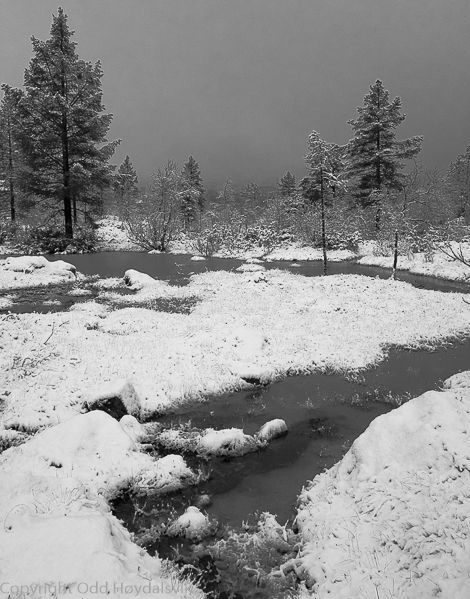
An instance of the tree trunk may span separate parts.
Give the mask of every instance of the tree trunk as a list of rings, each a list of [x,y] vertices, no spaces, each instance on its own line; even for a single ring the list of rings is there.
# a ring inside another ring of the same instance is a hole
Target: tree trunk
[[[64,113],[62,120],[62,164],[63,186],[63,199],[64,213],[65,235],[68,238],[73,239],[72,203],[70,181],[69,156],[67,129],[67,118]]]
[[[8,138],[9,164],[9,178],[10,200],[10,209],[11,221],[15,222],[16,218],[15,197],[13,175],[13,152],[11,134],[10,124],[9,123]]]
[[[326,275],[327,273],[327,261],[326,238],[326,227],[325,212],[324,191],[323,172],[322,169],[320,173],[321,177],[321,215],[322,237],[323,263],[323,274]]]
[[[398,258],[398,247],[399,235],[398,230],[395,231],[394,248],[394,256],[393,265],[392,278],[396,280],[396,274]]]

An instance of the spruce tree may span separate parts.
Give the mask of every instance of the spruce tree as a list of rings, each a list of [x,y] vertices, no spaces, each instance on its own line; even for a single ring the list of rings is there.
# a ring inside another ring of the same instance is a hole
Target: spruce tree
[[[83,202],[86,211],[99,195],[99,190],[111,183],[112,171],[109,161],[118,142],[107,143],[106,137],[112,118],[112,114],[103,114],[101,79],[103,75],[100,62],[92,64],[79,59],[72,36],[74,32],[69,29],[66,16],[61,8],[53,19],[49,40],[41,41],[32,36],[33,55],[24,77],[25,98],[19,103],[23,125],[20,139],[29,170],[29,176],[26,183],[28,191],[44,198],[53,198],[63,216],[66,237],[73,238],[73,212],[76,216],[77,202]]]
[[[402,102],[398,96],[390,102],[389,92],[385,89],[381,80],[377,79],[374,85],[370,86],[370,91],[364,98],[364,106],[357,108],[359,115],[357,119],[348,121],[354,131],[354,138],[348,143],[349,164],[348,175],[356,180],[355,196],[362,207],[376,206],[376,226],[380,229],[380,205],[376,199],[381,195],[373,192],[379,192],[384,189],[402,190],[404,179],[402,171],[405,165],[402,160],[415,158],[420,151],[423,137],[417,136],[401,141],[396,140],[395,130],[407,116],[401,112]]]
[[[189,156],[188,160],[183,166],[181,174],[181,206],[184,224],[187,229],[195,219],[198,210],[202,211],[204,206],[205,196],[205,191],[199,166],[193,156]]]
[[[285,197],[291,196],[295,193],[296,189],[296,180],[295,176],[288,170],[285,175],[281,177],[277,184],[278,188],[278,193]]]

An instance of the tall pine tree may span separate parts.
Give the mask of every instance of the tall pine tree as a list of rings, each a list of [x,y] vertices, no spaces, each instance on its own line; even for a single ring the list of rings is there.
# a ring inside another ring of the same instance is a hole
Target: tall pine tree
[[[381,80],[377,79],[374,85],[370,86],[370,91],[364,98],[364,106],[357,108],[359,115],[357,119],[348,121],[354,131],[354,138],[348,143],[349,165],[349,176],[356,180],[356,196],[359,203],[363,207],[376,206],[376,227],[380,228],[381,209],[377,199],[381,194],[371,193],[387,189],[401,189],[404,181],[404,175],[402,171],[405,165],[402,160],[415,158],[420,151],[423,137],[417,136],[401,141],[396,140],[395,130],[407,116],[401,112],[402,103],[399,97],[389,101],[389,92],[385,89]]]
[[[20,173],[22,164],[21,153],[17,141],[20,124],[18,113],[18,106],[23,94],[21,90],[16,90],[5,84],[2,85],[3,97],[0,107],[0,176],[3,180],[2,189],[2,195],[7,195],[9,206],[10,218],[13,223],[16,219],[16,198]]]
[[[92,64],[79,59],[72,38],[74,32],[69,29],[66,16],[61,8],[53,19],[49,40],[41,41],[32,36],[33,55],[24,77],[25,98],[19,103],[23,123],[21,141],[29,172],[27,190],[43,198],[53,198],[59,210],[63,213],[65,236],[73,238],[73,216],[76,216],[77,202],[83,202],[86,211],[97,196],[98,191],[111,183],[112,168],[108,163],[118,142],[107,143],[106,137],[112,118],[112,114],[103,114],[101,79],[103,75],[100,63]]]

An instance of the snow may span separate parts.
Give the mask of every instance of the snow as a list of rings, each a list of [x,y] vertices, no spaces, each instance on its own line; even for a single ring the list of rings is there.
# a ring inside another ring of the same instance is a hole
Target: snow
[[[146,286],[153,286],[159,283],[151,276],[133,269],[130,269],[125,272],[124,277],[124,281],[130,288],[135,290],[139,290]]]
[[[192,256],[191,259],[191,261],[204,261],[207,259],[202,256]]]
[[[44,286],[54,283],[59,283],[75,281],[77,279],[76,268],[72,264],[59,260],[54,262],[50,262],[43,256],[23,256],[19,257],[10,257],[0,261],[0,289],[6,289],[23,288],[33,286]]]
[[[126,379],[117,379],[99,385],[92,389],[88,390],[85,402],[86,406],[89,410],[103,409],[107,411],[106,407],[117,410],[122,409],[132,416],[139,416],[141,409],[140,400],[131,382]]]
[[[192,474],[180,456],[168,456],[156,461],[146,454],[139,452],[135,443],[117,421],[104,412],[97,410],[87,414],[79,415],[62,423],[44,430],[22,445],[8,449],[0,455],[0,472],[15,472],[28,471],[35,475],[54,477],[77,477],[87,489],[96,492],[100,489],[104,489],[106,496],[112,497],[120,490],[128,487],[137,480],[153,487],[176,488],[183,486],[183,479],[190,478]]]
[[[413,274],[417,274],[431,276],[450,280],[463,281],[469,280],[470,274],[470,267],[459,261],[453,260],[442,251],[435,251],[430,254],[422,252],[412,254],[409,256],[398,256],[397,269],[408,271]],[[370,243],[361,250],[367,253],[357,261],[359,264],[384,267],[389,268],[393,268],[393,256],[378,256],[374,255],[374,244]],[[460,246],[464,255],[470,262],[470,243],[466,243],[458,244],[452,241],[451,245],[456,252]]]
[[[189,506],[186,510],[166,531],[169,536],[184,536],[193,540],[198,540],[205,536],[211,529],[209,518],[204,514],[195,506]]]
[[[424,347],[470,331],[470,311],[461,294],[447,294],[415,288],[404,282],[349,275],[309,278],[274,269],[263,272],[264,282],[254,282],[252,273],[210,272],[193,276],[187,286],[181,287],[159,284],[120,298],[119,302],[126,306],[151,298],[199,298],[189,314],[160,312],[138,306],[113,310],[95,301],[85,301],[64,312],[45,314],[19,314],[2,317],[0,332],[0,389],[9,391],[0,427],[32,431],[61,422],[79,413],[90,389],[116,379],[128,379],[140,399],[143,419],[167,409],[174,403],[210,394],[236,390],[251,383],[264,384],[286,375],[327,369],[348,370],[369,367],[384,358],[390,346]]]
[[[449,599],[466,599],[470,594],[470,566],[468,560],[468,516],[470,472],[470,449],[468,439],[470,427],[470,391],[452,388],[442,392],[428,392],[393,411],[374,420],[369,427],[354,443],[342,461],[328,471],[316,477],[300,494],[297,521],[304,543],[298,559],[293,564],[315,597],[385,597],[423,599],[433,596]]]
[[[124,427],[104,412],[96,411],[79,416],[39,433],[22,445],[5,451],[0,457],[0,517],[4,524],[0,529],[0,542],[2,562],[2,581],[0,597],[17,596],[15,588],[22,586],[23,596],[54,596],[54,590],[61,596],[84,597],[127,597],[130,592],[126,588],[132,586],[132,594],[143,595],[143,584],[159,587],[160,596],[178,598],[185,596],[203,597],[202,593],[190,584],[167,576],[160,560],[151,557],[133,543],[129,534],[115,517],[111,515],[107,501],[121,489],[142,484],[160,492],[174,490],[194,477],[180,456],[167,456],[157,461],[140,452],[126,431],[131,417],[127,415]],[[56,585],[56,589],[44,585]]]
[[[86,399],[120,395],[131,398],[128,411],[146,418],[186,400],[242,387],[254,379],[264,384],[287,374],[333,369],[344,371],[367,367],[384,358],[390,346],[427,347],[470,331],[470,310],[461,293],[444,294],[415,288],[403,282],[348,275],[308,278],[276,270],[260,272],[212,272],[193,276],[185,288],[170,286],[138,272],[136,276],[143,286],[132,295],[119,297],[124,308],[113,310],[95,301],[85,301],[67,312],[0,316],[0,388],[3,407],[0,420],[0,440],[25,440],[23,432],[36,433],[29,441],[0,453],[0,542],[3,580],[11,585],[55,581],[73,585],[72,596],[88,596],[77,584],[85,580],[89,597],[92,583],[162,583],[163,565],[135,546],[127,532],[109,512],[107,500],[128,486],[140,492],[165,493],[196,482],[197,477],[178,454],[156,460],[139,450],[139,443],[145,440],[146,429],[130,414],[118,421],[100,410],[82,413]],[[470,597],[467,541],[470,457],[468,434],[470,423],[470,373],[459,373],[445,383],[443,392],[430,392],[375,420],[339,464],[319,476],[301,493],[297,520],[305,543],[292,566],[306,581],[306,594],[317,593],[317,597],[436,597],[459,599]],[[201,452],[231,455],[255,448],[262,435],[284,430],[280,422],[271,421],[254,438],[237,429],[209,430],[197,441]],[[0,262],[0,285],[5,289],[76,278],[63,266],[53,274],[47,265],[33,268],[28,258],[25,269],[15,272]],[[131,306],[158,297],[181,299],[195,296],[199,301],[189,314],[167,313]],[[97,285],[101,298],[119,284],[114,280]],[[189,527],[202,518],[194,511],[186,514]],[[182,590],[168,590],[163,596],[183,597]],[[127,596],[111,587],[110,596]],[[186,594],[198,597],[195,588]],[[0,589],[0,597],[12,592]]]
[[[284,420],[280,419],[273,419],[273,420],[266,422],[260,429],[256,435],[256,438],[263,441],[268,441],[275,438],[283,435],[288,432],[287,426]]]
[[[199,441],[199,451],[212,455],[239,455],[257,449],[256,441],[252,436],[244,434],[242,430],[235,428],[219,430],[208,428]]]

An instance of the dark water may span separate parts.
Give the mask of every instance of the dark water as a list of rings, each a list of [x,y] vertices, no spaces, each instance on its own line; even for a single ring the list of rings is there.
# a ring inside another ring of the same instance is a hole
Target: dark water
[[[185,501],[188,506],[196,495],[206,493],[212,497],[212,505],[207,508],[208,513],[217,517],[221,523],[239,526],[251,513],[267,511],[277,515],[281,524],[293,517],[296,498],[305,482],[335,464],[374,418],[390,411],[397,401],[404,401],[440,386],[443,381],[456,372],[470,368],[470,339],[433,351],[392,351],[387,359],[376,367],[349,379],[337,375],[317,374],[290,377],[264,388],[217,397],[207,402],[184,406],[178,413],[167,415],[159,420],[166,428],[189,423],[198,428],[242,428],[246,434],[253,434],[267,421],[278,417],[285,420],[289,430],[286,436],[273,440],[266,449],[238,458],[212,461],[211,466],[213,478],[185,495]]]
[[[52,261],[62,259],[75,265],[78,270],[86,275],[98,275],[102,277],[123,277],[126,270],[133,269],[146,273],[154,277],[166,280],[173,284],[186,284],[191,275],[207,271],[228,270],[234,270],[242,264],[242,260],[215,258],[209,258],[204,261],[192,261],[190,255],[152,254],[133,252],[103,252],[94,254],[48,255],[47,259]],[[454,282],[436,278],[419,275],[413,275],[404,271],[397,274],[397,279],[409,282],[418,287],[428,289],[466,293],[470,293],[470,285],[466,283]],[[329,263],[328,274],[356,274],[373,277],[389,278],[391,274],[391,269],[359,265],[351,261]],[[277,261],[273,262],[264,262],[263,266],[268,269],[275,268],[285,269],[304,276],[319,276],[323,274],[323,264],[319,261],[308,261],[294,263],[287,261]]]

